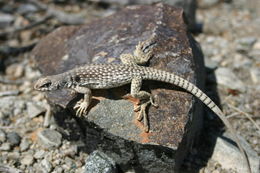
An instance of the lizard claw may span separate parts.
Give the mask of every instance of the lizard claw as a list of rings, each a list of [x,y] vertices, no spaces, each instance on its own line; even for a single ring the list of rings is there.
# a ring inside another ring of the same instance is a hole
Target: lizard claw
[[[80,101],[76,102],[78,103],[72,108],[77,109],[76,114],[76,116],[80,117],[87,113],[87,109],[89,105],[88,103],[81,100]]]
[[[155,107],[158,108],[160,106],[156,103],[155,102],[156,97],[157,99],[157,95],[156,95],[152,97],[151,95],[150,99],[150,103]]]
[[[139,112],[141,110],[141,106],[139,105],[137,105],[135,109],[134,107],[134,111],[136,112]]]

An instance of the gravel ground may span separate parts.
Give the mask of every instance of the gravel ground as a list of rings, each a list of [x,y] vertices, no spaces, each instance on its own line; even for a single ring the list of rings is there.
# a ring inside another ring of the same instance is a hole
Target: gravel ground
[[[85,152],[79,151],[78,145],[66,139],[62,138],[57,126],[52,117],[48,128],[44,128],[45,116],[50,116],[49,106],[42,93],[32,90],[33,82],[41,75],[34,67],[29,52],[19,54],[15,52],[17,47],[19,47],[18,52],[28,48],[54,29],[63,24],[59,19],[47,19],[41,12],[31,13],[34,11],[39,11],[39,7],[30,3],[19,3],[12,1],[8,3],[0,3],[2,8],[9,13],[8,15],[0,14],[0,32],[1,42],[0,49],[0,67],[1,71],[0,80],[0,163],[13,169],[13,171],[19,172],[17,169],[27,172],[35,172],[40,168],[46,172],[82,172],[87,156]],[[204,1],[200,1],[197,17],[199,22],[203,23],[203,32],[195,36],[196,40],[200,43],[205,57],[206,66],[208,70],[207,81],[207,87],[208,95],[214,98],[216,93],[211,92],[214,86],[214,79],[217,78],[217,89],[223,109],[239,135],[246,139],[252,148],[260,155],[260,102],[260,19],[257,15],[257,9],[245,0],[233,1],[215,1],[215,3],[208,4]],[[55,6],[56,8],[72,12],[80,12],[83,8],[87,9],[88,20],[106,16],[115,11],[116,8],[105,10],[95,4],[90,5],[82,2],[80,5],[63,4]],[[234,172],[221,169],[221,165],[210,160],[199,172]],[[11,30],[14,28],[21,28],[35,21],[39,21],[43,20],[42,24],[30,28],[26,30],[16,31]],[[201,167],[200,163],[194,163],[194,161],[187,159],[185,168],[189,173],[192,168],[197,166]],[[211,125],[209,121],[216,118],[213,114],[208,113],[209,117],[206,117],[206,127]],[[258,3],[257,0],[249,2]],[[11,12],[16,10],[16,14]]]

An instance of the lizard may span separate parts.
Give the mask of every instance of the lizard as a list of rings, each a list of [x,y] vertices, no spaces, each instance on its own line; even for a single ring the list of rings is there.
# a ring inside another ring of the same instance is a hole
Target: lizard
[[[148,92],[140,90],[143,80],[153,80],[173,84],[189,92],[201,101],[219,117],[225,125],[231,132],[238,147],[242,154],[245,161],[246,161],[249,173],[251,173],[250,164],[245,151],[239,141],[237,134],[219,107],[201,90],[196,86],[187,80],[173,73],[157,69],[151,67],[141,66],[149,61],[149,59],[153,56],[152,49],[156,44],[156,42],[149,40],[150,41],[139,42],[134,51],[133,54],[121,54],[120,57],[122,64],[87,64],[80,66],[59,74],[42,77],[35,83],[34,88],[35,90],[44,91],[49,91],[63,89],[71,89],[78,93],[84,94],[84,97],[75,104],[74,108],[77,116],[81,116],[85,115],[90,104],[92,95],[91,93],[91,89],[107,89],[114,88],[131,83],[130,94],[126,95],[138,99],[139,102],[134,110],[139,113],[137,120],[139,121],[143,120],[145,132],[149,132],[148,118],[146,111],[148,105],[158,106],[155,102],[153,96]]]

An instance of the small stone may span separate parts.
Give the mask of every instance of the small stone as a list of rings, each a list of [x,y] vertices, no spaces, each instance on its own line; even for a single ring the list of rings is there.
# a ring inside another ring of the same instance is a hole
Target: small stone
[[[39,150],[35,152],[37,153],[34,154],[34,158],[37,159],[42,159],[45,155],[45,151],[43,150]]]
[[[71,147],[63,151],[63,153],[65,156],[69,156],[73,158],[77,153],[78,152],[77,149],[78,149],[77,146],[71,146]]]
[[[28,154],[29,155],[25,155],[21,160],[21,164],[26,165],[32,165],[34,161],[34,159],[32,155]]]
[[[24,66],[20,64],[13,64],[9,66],[8,66],[6,70],[6,74],[11,77],[14,78],[19,78],[23,76],[24,72]]]
[[[20,158],[21,154],[17,151],[12,151],[14,152],[9,152],[7,155],[8,159],[13,160],[20,160]]]
[[[63,173],[64,171],[62,167],[55,167],[55,170],[51,173]]]
[[[250,71],[251,78],[254,84],[255,83],[256,84],[260,82],[260,69],[258,68],[251,68]]]
[[[252,49],[255,50],[260,50],[260,40],[259,40],[253,45]]]
[[[216,69],[218,67],[218,63],[214,61],[209,58],[206,58],[205,56],[205,66],[210,69]]]
[[[38,134],[38,138],[40,143],[41,143],[44,148],[48,149],[58,147],[62,144],[61,143],[62,135],[58,132],[54,130],[45,129],[45,130],[40,131]]]
[[[45,159],[44,158],[41,162],[41,164],[42,168],[48,172],[52,172],[51,171],[53,168],[52,164],[47,160]]]
[[[67,169],[71,169],[71,168],[75,167],[75,163],[74,160],[70,159],[72,158],[66,157],[65,157],[64,161],[67,168]]]
[[[39,9],[37,7],[32,4],[22,4],[18,7],[17,11],[18,13],[23,14],[32,13],[37,11]]]
[[[27,104],[27,112],[29,117],[32,118],[33,118],[41,114],[46,111],[45,108],[38,105],[34,103],[30,102],[28,103]]]
[[[0,151],[10,151],[11,149],[11,147],[10,143],[3,143],[0,147]]]
[[[246,88],[243,82],[237,78],[235,74],[229,69],[228,68],[220,67],[222,68],[218,68],[215,72],[216,77],[217,81],[217,83],[230,89],[237,90],[243,92],[247,89]]]
[[[88,158],[86,160],[85,169],[84,173],[94,172],[99,173],[115,173],[117,172],[116,165],[115,161],[109,157],[104,153],[100,151],[94,151],[94,152],[90,154]]]
[[[30,147],[30,143],[28,139],[25,138],[21,141],[20,146],[20,151],[25,151]]]
[[[217,4],[220,0],[198,0],[198,7],[201,8],[208,8],[213,6]]]
[[[5,142],[6,138],[6,134],[4,130],[0,129],[0,141],[1,143]]]
[[[211,157],[211,160],[213,160],[220,164],[222,168],[228,170],[230,169],[235,170],[240,173],[247,172],[248,172],[246,164],[244,158],[243,160],[241,154],[240,150],[229,141],[226,136],[224,138],[222,137],[217,137],[217,138],[213,153]],[[245,150],[250,161],[250,165],[253,173],[254,172],[255,173],[259,171],[260,161],[260,159],[257,154],[250,146],[242,137],[238,136],[240,142],[242,146]],[[226,135],[230,136],[227,133],[223,135]]]
[[[14,16],[12,15],[0,13],[0,28],[4,28],[10,25],[14,20]]]
[[[255,37],[244,37],[242,38],[241,38],[237,40],[236,41],[237,45],[236,49],[238,50],[236,51],[248,51],[252,48],[254,44],[257,40]]]
[[[10,132],[8,133],[7,134],[7,140],[12,146],[16,146],[20,144],[21,140],[21,137],[17,134],[19,133],[14,132]]]

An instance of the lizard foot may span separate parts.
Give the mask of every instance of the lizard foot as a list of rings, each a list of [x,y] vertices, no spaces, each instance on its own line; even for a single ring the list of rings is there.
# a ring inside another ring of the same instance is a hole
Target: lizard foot
[[[76,114],[76,116],[80,117],[87,113],[87,109],[89,105],[89,103],[82,100],[78,101],[77,104],[72,108],[77,109]]]
[[[137,119],[139,121],[141,121],[143,118],[144,128],[145,132],[148,132],[149,130],[148,117],[146,111],[147,106],[150,104],[150,101],[147,102],[140,105],[139,106],[139,111],[140,111],[138,116]]]
[[[137,64],[144,64],[148,62],[152,55],[152,49],[156,44],[156,42],[154,40],[150,39],[148,40],[143,42],[139,42],[139,43],[136,47],[135,51],[134,52],[135,62],[136,60]]]
[[[153,96],[150,96],[150,100],[146,102],[144,102],[150,104],[155,107],[157,108],[160,106],[156,103],[155,102],[155,98],[157,98],[157,95]],[[134,109],[135,112],[139,112],[141,110],[141,106],[140,101]]]

